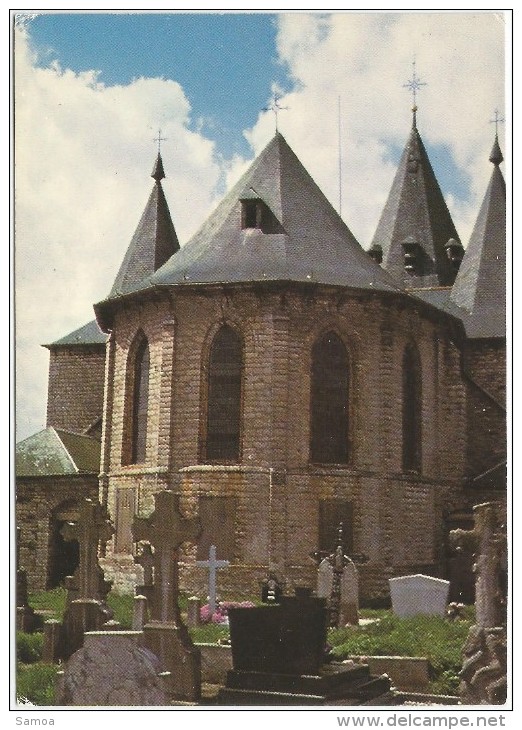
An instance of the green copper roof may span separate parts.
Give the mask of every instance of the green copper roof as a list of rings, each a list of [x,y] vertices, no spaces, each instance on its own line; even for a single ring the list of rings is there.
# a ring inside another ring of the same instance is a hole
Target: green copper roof
[[[16,445],[16,477],[58,476],[80,474],[98,474],[100,465],[100,442],[88,436],[68,432],[49,427],[22,441]]]

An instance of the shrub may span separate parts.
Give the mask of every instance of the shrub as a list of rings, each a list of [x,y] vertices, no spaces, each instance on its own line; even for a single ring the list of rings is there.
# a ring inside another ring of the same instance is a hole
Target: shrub
[[[43,641],[43,633],[38,633],[30,634],[22,632],[17,632],[16,637],[17,657],[18,661],[28,664],[32,664],[39,661],[42,657]]]

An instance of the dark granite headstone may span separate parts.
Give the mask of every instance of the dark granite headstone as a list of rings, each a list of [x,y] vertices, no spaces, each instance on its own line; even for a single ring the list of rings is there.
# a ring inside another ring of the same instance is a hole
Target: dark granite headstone
[[[325,599],[313,598],[281,597],[278,605],[249,608],[229,608],[230,634],[234,669],[242,671],[275,672],[285,674],[307,674],[318,672],[324,662],[327,630],[327,611]]]

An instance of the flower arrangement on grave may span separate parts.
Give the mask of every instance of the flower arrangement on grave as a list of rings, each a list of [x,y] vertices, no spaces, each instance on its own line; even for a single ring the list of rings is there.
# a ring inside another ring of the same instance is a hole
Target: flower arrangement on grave
[[[249,601],[238,602],[226,601],[221,601],[217,603],[216,612],[212,612],[209,603],[202,606],[200,610],[200,619],[203,624],[209,623],[226,624],[228,623],[228,610],[231,608],[250,608],[255,606],[255,604]]]

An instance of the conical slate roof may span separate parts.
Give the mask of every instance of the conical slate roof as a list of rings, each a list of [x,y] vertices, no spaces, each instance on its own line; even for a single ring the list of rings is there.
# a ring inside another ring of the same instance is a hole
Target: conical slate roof
[[[152,274],[168,260],[179,248],[179,243],[160,180],[165,178],[161,156],[159,152],[151,175],[156,181],[144,211],[124,258],[110,293],[109,298],[129,293],[140,287],[141,282]]]
[[[506,289],[506,194],[505,181],[499,167],[503,157],[496,137],[490,158],[494,166],[490,181],[456,279],[451,292],[451,300],[464,310],[463,320],[468,338],[505,337]]]
[[[417,128],[414,114],[414,122],[388,197],[369,251],[382,249],[382,267],[407,288],[442,286],[450,286],[455,278],[455,270],[447,255],[445,245],[453,238],[458,247],[459,238],[434,173],[425,148]],[[412,244],[416,259],[415,270],[410,272],[405,269],[405,247]]]
[[[375,290],[395,291],[397,287],[386,272],[370,259],[295,155],[281,134],[277,133],[235,186],[226,196],[199,231],[143,285],[161,285],[219,283],[257,281],[285,281],[312,282]],[[258,226],[251,223],[245,225],[245,208],[249,205],[259,206]]]

